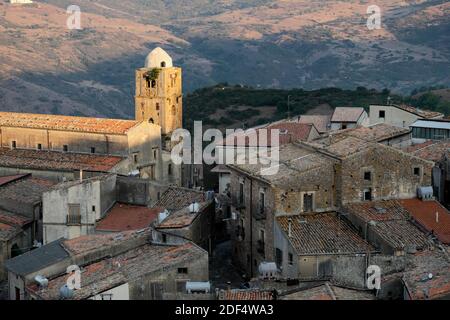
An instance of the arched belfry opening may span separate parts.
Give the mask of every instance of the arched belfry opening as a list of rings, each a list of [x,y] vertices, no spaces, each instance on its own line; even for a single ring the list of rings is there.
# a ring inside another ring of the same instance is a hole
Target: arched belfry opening
[[[155,119],[151,118],[149,119],[149,123],[150,123],[154,124],[154,120]]]
[[[166,62],[164,61],[161,62],[161,67],[164,68],[166,67]]]

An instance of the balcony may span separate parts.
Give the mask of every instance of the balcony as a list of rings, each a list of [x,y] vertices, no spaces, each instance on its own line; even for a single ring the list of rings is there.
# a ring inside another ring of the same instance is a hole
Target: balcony
[[[67,214],[67,219],[66,224],[69,226],[77,226],[81,225],[81,215],[79,214],[69,214],[68,216]]]

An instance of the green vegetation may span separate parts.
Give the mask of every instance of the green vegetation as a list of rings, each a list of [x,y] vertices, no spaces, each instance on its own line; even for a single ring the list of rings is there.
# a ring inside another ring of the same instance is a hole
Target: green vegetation
[[[157,80],[160,72],[160,69],[156,68],[151,69],[153,70],[148,71],[145,75],[146,79],[150,81],[152,81]]]
[[[450,113],[450,102],[442,97],[436,95],[432,92],[427,92],[416,97],[412,97],[406,100],[408,103],[415,107],[430,110],[439,112],[444,114],[449,117]]]
[[[287,117],[289,111],[291,115],[304,114],[317,106],[328,105],[333,108],[340,107],[363,107],[368,108],[370,104],[385,104],[390,95],[394,104],[404,102],[404,98],[396,95],[391,95],[389,90],[380,91],[359,87],[355,90],[344,90],[336,88],[330,88],[308,91],[297,89],[286,90],[278,89],[256,89],[251,87],[237,85],[233,86],[226,83],[222,83],[215,86],[199,89],[185,96],[185,127],[190,128],[194,120],[203,121],[206,125],[217,126],[228,126],[234,123],[245,123],[249,125],[255,125],[277,120]],[[262,107],[273,107],[277,109],[273,115],[262,114]],[[225,116],[218,117],[219,112]],[[288,111],[288,95],[290,102]]]

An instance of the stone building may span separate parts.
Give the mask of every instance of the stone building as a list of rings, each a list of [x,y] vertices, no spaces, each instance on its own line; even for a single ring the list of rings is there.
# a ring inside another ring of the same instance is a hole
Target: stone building
[[[208,253],[188,240],[178,245],[158,245],[151,242],[151,229],[142,231],[133,231],[100,235],[89,235],[70,240],[60,239],[33,251],[9,260],[6,264],[9,275],[9,291],[11,300],[53,300],[68,299],[79,300],[83,299],[100,300],[154,300],[175,299],[186,296],[186,281],[203,282],[208,281]],[[68,275],[67,268],[72,265],[78,265],[81,269],[82,288],[74,291],[66,290],[66,296],[61,295],[61,289],[66,283]],[[34,279],[38,275],[48,280],[48,285],[42,286]]]
[[[116,202],[116,175],[112,174],[108,174],[79,181],[71,181],[59,184],[55,186],[50,190],[43,194],[43,239],[45,244],[52,242],[60,238],[72,239],[80,236],[95,233],[96,222],[104,218]]]
[[[431,170],[433,163],[410,155],[395,148],[353,137],[346,137],[343,139],[326,143],[323,141],[291,144],[280,147],[280,160],[278,173],[271,175],[261,175],[262,164],[228,165],[232,172],[230,181],[232,220],[234,224],[233,241],[235,263],[246,271],[249,275],[254,276],[256,268],[262,261],[275,261],[274,234],[273,235],[275,217],[283,215],[292,215],[315,212],[328,212],[337,210],[347,203],[385,199],[414,198],[419,187],[431,185]]]
[[[441,119],[445,116],[438,112],[423,110],[418,109],[410,106],[402,105],[371,105],[369,113],[370,123],[371,125],[379,123],[383,123],[391,125],[400,127],[407,128],[416,121],[420,119]]]
[[[173,67],[171,57],[159,47],[148,55],[145,66],[136,71],[135,120],[111,119],[4,112],[0,112],[0,175],[4,170],[23,169],[37,170],[33,167],[25,168],[26,164],[15,164],[11,157],[21,157],[13,150],[25,151],[27,163],[41,162],[40,170],[51,176],[49,172],[51,168],[45,168],[45,163],[49,158],[62,157],[80,158],[87,154],[121,158],[116,164],[100,169],[78,165],[68,166],[69,170],[87,170],[119,173],[123,175],[139,175],[140,177],[178,185],[182,183],[182,167],[172,163],[170,152],[172,148],[171,141],[171,134],[174,130],[182,127],[182,87],[181,68]],[[82,162],[81,159],[65,159],[69,162]],[[99,158],[101,164],[108,160]],[[70,173],[63,178],[72,178]],[[65,156],[70,153],[74,156]],[[12,156],[9,151],[13,151]]]
[[[136,84],[135,101],[135,116],[137,121],[154,124],[161,128],[162,158],[162,163],[164,175],[167,176],[167,182],[174,183],[181,185],[182,177],[182,166],[176,166],[171,162],[170,153],[172,149],[171,134],[177,129],[182,128],[183,97],[182,88],[182,72],[181,68],[173,66],[172,58],[162,49],[158,47],[147,56],[144,67],[136,70],[135,79]]]
[[[369,119],[367,113],[364,108],[348,107],[337,107],[334,111],[330,121],[331,129],[332,131],[345,129],[354,128],[361,125],[366,127],[369,123]]]

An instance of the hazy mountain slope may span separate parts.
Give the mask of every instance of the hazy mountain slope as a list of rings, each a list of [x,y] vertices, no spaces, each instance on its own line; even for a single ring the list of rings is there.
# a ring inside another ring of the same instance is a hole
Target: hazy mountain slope
[[[0,109],[20,109],[32,111],[91,114],[132,117],[133,111],[134,69],[142,65],[146,54],[157,44],[169,50],[177,64],[183,66],[185,91],[222,82],[245,84],[263,88],[286,88],[299,87],[310,89],[335,86],[345,88],[361,86],[380,89],[389,88],[396,92],[409,93],[415,88],[450,84],[450,5],[449,1],[423,0],[380,0],[376,2],[382,9],[383,30],[369,31],[366,26],[368,0],[332,1],[312,0],[119,0],[48,0],[36,7],[22,7],[0,6],[0,78],[4,79],[0,85]],[[82,9],[82,30],[69,32],[65,27],[65,7],[77,3]]]

